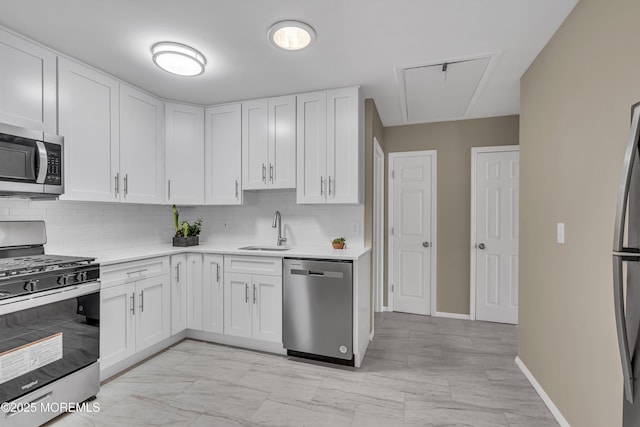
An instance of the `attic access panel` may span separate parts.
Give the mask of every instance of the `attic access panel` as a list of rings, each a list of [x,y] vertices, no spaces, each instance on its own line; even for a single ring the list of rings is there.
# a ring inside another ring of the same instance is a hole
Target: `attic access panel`
[[[447,62],[425,66],[407,68],[403,69],[405,98],[406,102],[406,116],[408,122],[430,122],[441,120],[460,118],[465,116],[475,93],[492,58],[487,57],[447,63]]]

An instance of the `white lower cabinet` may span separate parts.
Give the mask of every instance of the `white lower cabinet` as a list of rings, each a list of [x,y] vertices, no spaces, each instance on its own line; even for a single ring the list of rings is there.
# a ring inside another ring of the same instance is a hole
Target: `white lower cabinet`
[[[219,333],[224,333],[224,303],[223,266],[223,255],[204,254],[203,258],[202,279],[203,325],[203,330],[208,332]]]
[[[187,254],[179,254],[171,256],[171,335],[179,333],[187,328]]]
[[[225,256],[224,291],[224,334],[273,342],[282,342],[282,260],[278,258],[229,256]]]
[[[101,276],[108,279],[102,283],[101,296],[101,335],[100,339],[101,369],[104,370],[171,336],[171,295],[168,256],[151,260],[147,263],[139,261],[108,266],[101,271]],[[156,269],[158,265],[162,268]]]
[[[203,263],[201,254],[187,254],[186,259],[187,266],[186,270],[187,280],[186,278],[187,288],[187,329],[203,330],[203,273],[202,269]]]

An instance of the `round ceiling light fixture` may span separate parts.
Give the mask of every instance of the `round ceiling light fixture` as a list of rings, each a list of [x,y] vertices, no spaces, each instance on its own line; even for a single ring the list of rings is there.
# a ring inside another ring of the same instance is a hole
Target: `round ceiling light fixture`
[[[276,23],[272,25],[268,32],[269,39],[272,44],[277,47],[286,50],[300,50],[310,45],[316,39],[316,34],[313,28],[307,24],[299,21],[291,20],[284,20]]]
[[[196,76],[201,75],[204,71],[206,60],[204,56],[198,51],[190,46],[174,42],[160,42],[153,45],[151,49],[153,62],[160,68],[172,74],[183,76]]]

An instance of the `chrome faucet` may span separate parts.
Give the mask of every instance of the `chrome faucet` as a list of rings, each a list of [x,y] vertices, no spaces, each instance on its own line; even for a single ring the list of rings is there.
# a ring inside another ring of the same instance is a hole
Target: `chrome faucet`
[[[275,228],[277,227],[278,229],[277,246],[282,246],[287,240],[286,238],[282,237],[281,230],[281,215],[279,211],[276,211],[275,213],[273,222],[272,227]]]

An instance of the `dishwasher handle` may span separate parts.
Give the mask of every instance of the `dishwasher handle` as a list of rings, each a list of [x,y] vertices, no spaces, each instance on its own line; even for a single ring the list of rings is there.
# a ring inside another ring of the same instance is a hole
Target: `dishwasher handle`
[[[291,269],[290,271],[291,275],[301,275],[305,276],[318,277],[336,279],[342,279],[345,273],[337,271],[319,271],[300,269]]]

